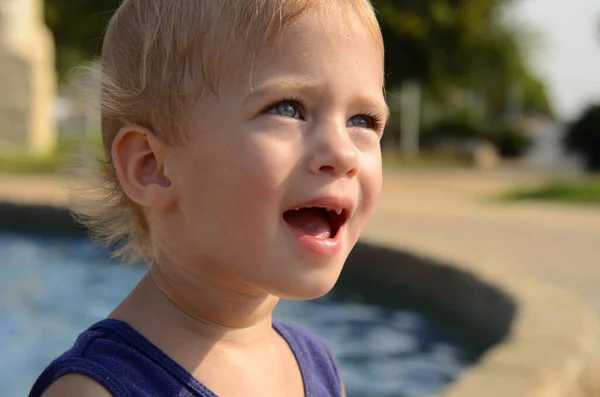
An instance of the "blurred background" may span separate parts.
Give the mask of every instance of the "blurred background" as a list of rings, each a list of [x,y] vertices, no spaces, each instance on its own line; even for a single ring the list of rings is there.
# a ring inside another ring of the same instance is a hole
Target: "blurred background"
[[[386,42],[387,90],[392,117],[382,143],[386,181],[382,199],[364,235],[374,240],[383,236],[403,248],[444,256],[452,260],[485,261],[488,266],[510,266],[573,291],[600,313],[600,39],[600,3],[596,0],[374,0]],[[57,355],[66,350],[83,329],[107,315],[144,273],[144,265],[123,265],[111,260],[107,251],[90,243],[84,235],[60,231],[42,217],[35,231],[18,218],[36,224],[33,209],[48,205],[59,212],[68,205],[63,186],[79,183],[61,173],[71,156],[99,146],[99,71],[93,64],[100,51],[103,31],[119,1],[111,0],[3,0],[0,9],[0,249],[0,396],[26,395],[36,375]],[[485,346],[472,343],[456,325],[406,297],[389,304],[373,303],[358,294],[334,294],[314,302],[285,302],[278,308],[280,316],[303,324],[327,338],[340,357],[350,396],[425,396],[441,390],[477,361]]]

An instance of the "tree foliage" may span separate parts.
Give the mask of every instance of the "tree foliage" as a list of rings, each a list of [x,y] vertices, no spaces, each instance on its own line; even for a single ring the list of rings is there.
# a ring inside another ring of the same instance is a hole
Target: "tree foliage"
[[[505,13],[512,0],[372,0],[378,10],[386,44],[386,64],[389,86],[397,86],[407,80],[417,80],[424,84],[435,97],[443,98],[457,88],[472,90],[485,96],[490,111],[502,112],[509,98],[507,87],[518,85],[525,110],[551,114],[551,108],[544,84],[532,71],[525,62],[527,32],[521,31],[506,22]]]
[[[119,4],[120,0],[45,0],[45,21],[52,32],[56,43],[56,65],[61,80],[65,79],[71,69],[98,56],[101,50],[102,36],[108,21]]]

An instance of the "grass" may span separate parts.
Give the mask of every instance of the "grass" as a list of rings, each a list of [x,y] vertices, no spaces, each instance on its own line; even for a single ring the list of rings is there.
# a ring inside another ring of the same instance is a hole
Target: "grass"
[[[31,174],[47,174],[57,172],[64,163],[62,157],[57,153],[53,153],[49,155],[41,157],[36,157],[25,154],[15,153],[8,155],[0,156],[0,172],[22,174],[26,173]]]
[[[600,175],[579,180],[562,180],[550,181],[537,186],[516,188],[502,195],[502,199],[510,201],[524,201],[529,200],[559,202],[564,203],[583,204],[600,205]]]

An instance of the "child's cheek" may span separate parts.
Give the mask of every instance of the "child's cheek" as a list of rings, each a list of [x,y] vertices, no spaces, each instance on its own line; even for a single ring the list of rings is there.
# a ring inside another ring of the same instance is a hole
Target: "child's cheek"
[[[368,155],[364,158],[361,172],[359,176],[360,189],[361,193],[360,206],[361,224],[361,228],[365,224],[372,212],[375,205],[376,205],[381,193],[383,182],[381,156],[377,153],[373,153]]]
[[[263,206],[270,204],[281,205],[280,201],[284,194],[283,190],[289,181],[289,176],[293,174],[294,166],[298,163],[297,159],[293,158],[293,150],[286,150],[288,147],[277,142],[256,142],[255,144],[247,146],[242,156],[243,160],[243,184],[247,193],[251,193],[256,200],[258,205]]]

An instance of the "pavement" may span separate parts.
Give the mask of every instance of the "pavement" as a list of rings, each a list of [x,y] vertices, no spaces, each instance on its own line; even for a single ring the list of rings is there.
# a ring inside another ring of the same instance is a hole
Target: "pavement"
[[[600,314],[600,207],[589,207],[534,202],[520,203],[506,203],[493,199],[500,193],[515,186],[539,181],[539,175],[516,172],[477,172],[464,170],[432,171],[414,171],[387,172],[382,197],[364,233],[365,239],[386,240],[407,250],[450,261],[479,264],[483,267],[514,269],[544,281],[570,290],[579,296]]]

